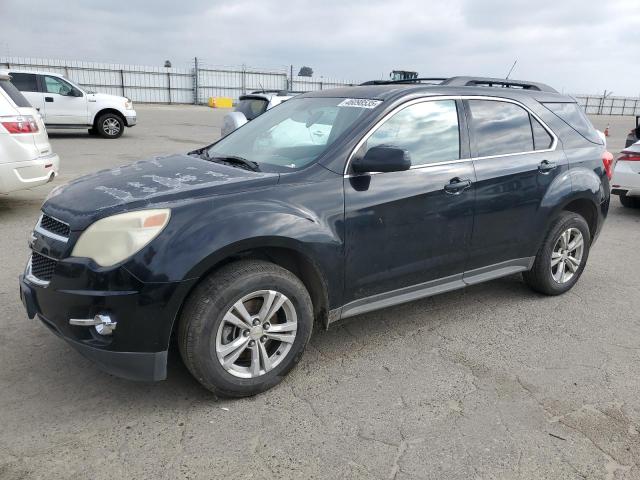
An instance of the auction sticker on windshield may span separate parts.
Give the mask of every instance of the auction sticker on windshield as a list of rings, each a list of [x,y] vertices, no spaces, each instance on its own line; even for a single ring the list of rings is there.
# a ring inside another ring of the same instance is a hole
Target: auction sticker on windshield
[[[347,98],[337,105],[339,107],[354,107],[361,108],[372,109],[379,105],[383,101],[379,100],[365,99],[361,99]]]

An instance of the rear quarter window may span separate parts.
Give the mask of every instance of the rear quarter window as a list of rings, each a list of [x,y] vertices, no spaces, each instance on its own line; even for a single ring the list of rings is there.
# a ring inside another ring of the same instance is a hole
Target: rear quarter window
[[[31,105],[28,101],[16,87],[7,79],[0,79],[0,87],[9,97],[14,102],[17,107],[31,107]]]
[[[601,144],[602,142],[597,132],[580,107],[577,103],[566,103],[555,102],[551,103],[545,103],[541,104],[586,139],[594,143]]]

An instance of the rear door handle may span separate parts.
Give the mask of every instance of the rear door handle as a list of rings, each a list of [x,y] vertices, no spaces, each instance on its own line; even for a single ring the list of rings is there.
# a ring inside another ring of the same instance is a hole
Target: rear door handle
[[[541,173],[548,173],[553,170],[558,166],[555,162],[551,162],[547,160],[544,160],[539,164],[538,169]]]
[[[471,187],[472,183],[469,179],[461,179],[457,177],[451,179],[449,183],[444,186],[444,190],[447,194],[456,195],[460,194],[465,190]]]
[[[53,97],[45,97],[45,102],[54,102],[54,101]]]

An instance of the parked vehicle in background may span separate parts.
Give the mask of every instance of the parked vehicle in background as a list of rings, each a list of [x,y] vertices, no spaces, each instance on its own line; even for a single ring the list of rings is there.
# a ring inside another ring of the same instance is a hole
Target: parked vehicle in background
[[[640,116],[636,116],[635,119],[635,125],[636,125],[630,132],[626,140],[625,147],[625,148],[629,147],[640,140]]]
[[[59,166],[59,158],[52,150],[44,124],[38,112],[31,106],[27,100],[12,84],[8,75],[0,73],[0,193],[4,194],[18,190],[31,188],[52,181],[57,174]]]
[[[617,160],[612,181],[612,195],[618,195],[623,206],[630,207],[640,208],[640,140],[624,149],[621,153],[621,155]]]
[[[55,190],[43,205],[31,244],[32,254],[20,282],[20,294],[30,319],[37,315],[45,325],[107,371],[130,379],[164,380],[170,339],[176,337],[185,365],[200,383],[220,396],[254,395],[279,383],[301,358],[316,319],[327,327],[338,320],[520,272],[532,290],[555,296],[570,290],[579,279],[608,212],[612,157],[576,102],[543,84],[456,76],[435,85],[390,82],[306,93],[270,110],[215,143],[186,154],[158,158],[83,177]],[[310,143],[319,121],[329,133]]]
[[[283,90],[260,90],[249,94],[240,96],[234,111],[229,113],[224,117],[221,132],[221,136],[223,137],[277,105],[293,97],[297,94]]]
[[[125,97],[87,91],[72,81],[59,74],[28,71],[11,70],[7,72],[12,78],[12,82],[41,114],[48,129],[88,129],[89,133],[99,135],[105,138],[118,138],[123,134],[125,127],[132,127],[137,123],[137,118],[132,101]]]

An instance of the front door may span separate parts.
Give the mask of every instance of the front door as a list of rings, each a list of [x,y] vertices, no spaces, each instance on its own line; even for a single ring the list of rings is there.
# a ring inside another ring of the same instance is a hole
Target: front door
[[[426,282],[462,280],[472,227],[474,194],[473,185],[475,178],[468,152],[468,139],[465,129],[459,129],[459,111],[463,107],[454,100],[423,100],[400,109],[370,133],[355,155],[364,155],[367,149],[379,145],[389,145],[407,150],[412,160],[412,168],[406,171],[386,173],[350,174],[344,178],[345,204],[345,303],[366,299],[375,301],[384,293],[400,289],[413,290]]]
[[[84,93],[80,92],[67,82],[60,78],[47,75],[41,75],[42,89],[44,93],[44,100],[45,120],[47,124],[60,125],[87,125],[87,99]],[[74,91],[79,93],[82,96],[74,96]]]
[[[476,177],[476,207],[473,233],[466,278],[473,275],[473,270],[489,267],[500,268],[528,268],[545,228],[549,213],[543,203],[543,198],[556,177],[567,171],[567,161],[561,148],[556,149],[556,143],[552,135],[535,116],[516,103],[500,100],[471,99],[464,103],[467,109]]]

